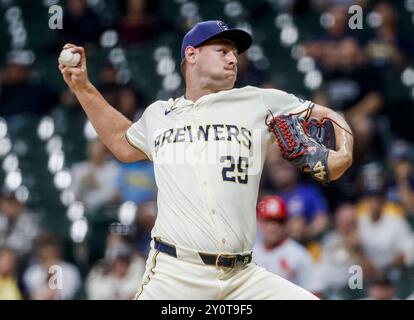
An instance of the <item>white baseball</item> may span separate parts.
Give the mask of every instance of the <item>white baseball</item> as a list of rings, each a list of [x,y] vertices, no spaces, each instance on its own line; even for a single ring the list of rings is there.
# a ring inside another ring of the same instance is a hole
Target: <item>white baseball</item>
[[[73,53],[70,48],[68,49],[63,49],[60,54],[59,59],[58,59],[60,63],[68,67],[73,67],[78,65],[80,61],[80,54],[78,53]]]

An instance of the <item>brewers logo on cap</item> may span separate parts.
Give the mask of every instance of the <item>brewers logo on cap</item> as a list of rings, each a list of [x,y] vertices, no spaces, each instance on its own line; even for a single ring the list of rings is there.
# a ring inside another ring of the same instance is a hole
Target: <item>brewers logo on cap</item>
[[[218,20],[217,24],[223,31],[228,30],[228,28],[227,24],[223,23],[225,22],[219,21]]]

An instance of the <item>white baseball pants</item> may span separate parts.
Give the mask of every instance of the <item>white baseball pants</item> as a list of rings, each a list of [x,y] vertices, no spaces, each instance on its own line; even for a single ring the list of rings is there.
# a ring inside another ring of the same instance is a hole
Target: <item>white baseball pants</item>
[[[135,297],[138,300],[213,300],[217,299],[224,300],[297,300],[319,299],[316,296],[281,277],[267,271],[253,262],[242,268],[221,268],[203,263],[197,252],[184,249],[177,248],[177,258],[152,248],[148,257],[142,283]]]

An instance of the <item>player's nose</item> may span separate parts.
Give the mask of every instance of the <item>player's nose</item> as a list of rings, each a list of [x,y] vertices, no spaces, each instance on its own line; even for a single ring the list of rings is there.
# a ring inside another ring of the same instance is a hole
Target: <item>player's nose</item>
[[[232,51],[229,51],[227,55],[228,63],[231,65],[237,65],[238,62],[236,54]]]

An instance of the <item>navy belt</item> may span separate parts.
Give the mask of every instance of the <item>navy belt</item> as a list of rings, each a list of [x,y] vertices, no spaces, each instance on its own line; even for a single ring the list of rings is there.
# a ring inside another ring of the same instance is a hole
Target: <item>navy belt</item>
[[[199,256],[206,265],[214,265],[218,267],[224,267],[228,268],[241,267],[246,265],[251,262],[252,258],[252,254],[239,255],[241,254],[210,254],[198,252]],[[175,246],[171,244],[166,243],[154,237],[154,248],[159,251],[167,254],[176,258],[177,258],[177,251]]]

